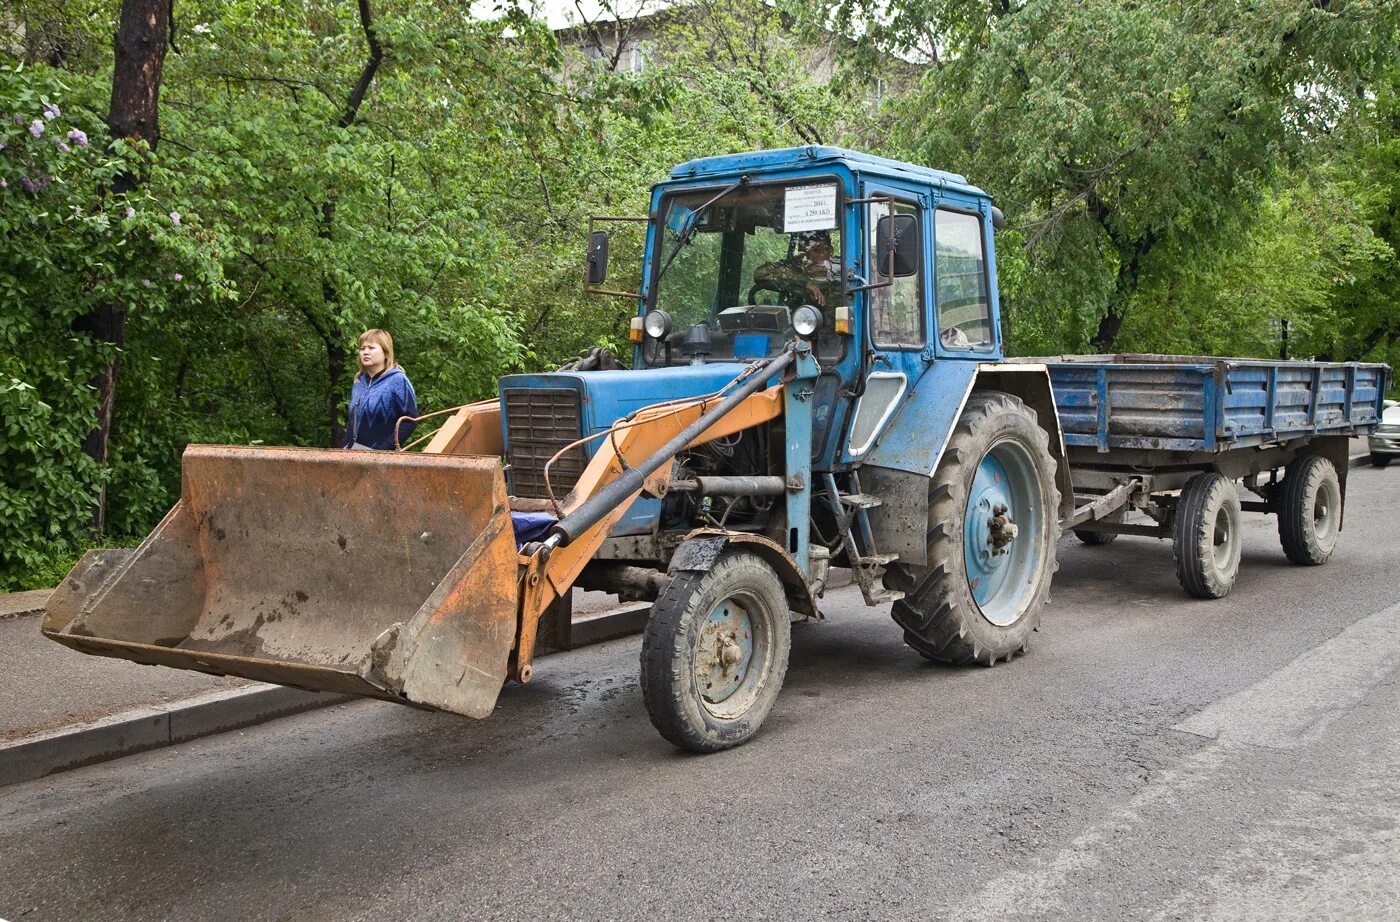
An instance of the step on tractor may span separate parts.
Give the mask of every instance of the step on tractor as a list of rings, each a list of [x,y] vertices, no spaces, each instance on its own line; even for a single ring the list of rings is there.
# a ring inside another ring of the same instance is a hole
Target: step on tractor
[[[570,591],[579,586],[649,603],[641,649],[641,697],[656,729],[682,750],[713,752],[749,741],[774,706],[788,665],[793,618],[816,619],[834,566],[848,570],[868,606],[887,606],[908,647],[929,661],[988,666],[1023,654],[1046,606],[1062,530],[1099,545],[1122,533],[1171,538],[1182,587],[1205,599],[1228,593],[1239,565],[1241,510],[1277,514],[1284,552],[1303,565],[1327,560],[1342,524],[1348,438],[1374,429],[1389,376],[1386,366],[1148,356],[1004,359],[993,235],[1002,218],[987,194],[956,174],[829,147],[807,147],[701,159],[678,166],[652,190],[637,290],[608,286],[609,231],[589,229],[586,276],[589,290],[633,301],[631,368],[508,375],[495,398],[458,409],[421,451],[377,452],[195,445],[184,451],[181,499],[136,551],[89,553],[52,597],[42,630],[83,653],[406,703],[481,718],[491,714],[505,681],[530,682],[539,655],[570,646]]]

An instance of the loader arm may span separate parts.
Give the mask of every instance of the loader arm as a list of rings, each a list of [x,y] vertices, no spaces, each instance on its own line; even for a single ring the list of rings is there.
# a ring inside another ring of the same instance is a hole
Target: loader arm
[[[670,472],[666,462],[675,456],[673,451],[653,473],[646,477],[641,488],[628,493],[607,513],[567,544],[552,549],[540,544],[527,545],[519,556],[521,567],[519,634],[511,677],[525,683],[530,677],[539,620],[546,609],[569,589],[623,515],[642,492],[661,497]],[[653,459],[671,441],[717,405],[719,397],[687,404],[651,407],[641,411],[623,427],[615,428],[611,437],[605,437],[574,488],[562,505],[565,518],[581,509],[587,501],[645,459]],[[722,438],[780,417],[783,412],[783,383],[748,396],[686,444],[685,448]]]

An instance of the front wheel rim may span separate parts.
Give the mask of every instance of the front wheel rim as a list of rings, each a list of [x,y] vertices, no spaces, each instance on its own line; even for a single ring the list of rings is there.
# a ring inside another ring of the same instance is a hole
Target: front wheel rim
[[[1005,627],[1015,623],[1024,614],[1033,599],[1044,555],[1045,498],[1037,464],[1030,448],[1017,440],[1005,439],[992,445],[980,461],[969,493],[963,528],[964,557],[968,587],[982,617],[995,626]]]
[[[693,675],[698,698],[702,708],[716,718],[732,719],[746,713],[759,698],[772,658],[773,632],[764,616],[764,601],[748,592],[738,592],[716,602],[700,625],[696,637]]]

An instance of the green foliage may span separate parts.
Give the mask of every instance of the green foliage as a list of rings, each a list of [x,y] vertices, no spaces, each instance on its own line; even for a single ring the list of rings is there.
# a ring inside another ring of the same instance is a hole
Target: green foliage
[[[25,8],[28,64],[4,69],[0,109],[25,115],[25,125],[4,123],[0,274],[0,460],[6,477],[0,501],[0,583],[22,587],[87,545],[90,513],[99,488],[106,487],[108,543],[146,534],[179,494],[179,454],[189,442],[332,445],[354,371],[353,340],[367,326],[388,328],[426,413],[484,397],[506,371],[554,367],[598,344],[626,354],[630,302],[583,295],[580,274],[588,215],[645,212],[649,186],[676,162],[716,152],[799,142],[797,127],[829,121],[837,104],[802,72],[798,51],[784,46],[716,68],[716,44],[741,25],[752,40],[770,42],[782,25],[766,7],[714,6],[674,20],[671,50],[640,75],[592,65],[542,24],[511,8],[495,23],[469,20],[456,5],[409,0],[374,3],[370,30],[384,53],[357,99],[371,50],[356,5],[324,0],[291,6],[269,0],[183,4],[161,84],[161,140],[155,152],[113,148],[101,118],[110,89],[110,43],[117,7],[69,0],[40,0]],[[97,410],[91,380],[108,356],[70,325],[94,305],[114,301],[129,307],[109,463],[100,469],[81,450]],[[142,182],[128,200],[103,195],[119,169],[135,170]],[[59,125],[83,129],[90,145],[62,153],[52,143]],[[25,128],[49,100],[63,115],[37,140]],[[47,189],[32,195],[17,184],[24,169],[53,176]]]
[[[1308,171],[1334,155],[1336,129],[1356,119],[1384,67],[1393,66],[1400,9],[1388,1],[1340,3],[1276,0],[1244,5],[1078,0],[991,4],[969,0],[914,0],[891,7],[864,0],[818,3],[818,16],[860,35],[858,61],[872,67],[875,50],[916,56],[925,66],[921,86],[891,104],[898,116],[888,152],[960,171],[991,192],[1007,213],[1010,227],[1000,238],[1003,302],[1017,351],[1076,351],[1123,346],[1247,350],[1263,348],[1263,325],[1287,316],[1302,324],[1304,307],[1332,299],[1332,287],[1317,287],[1330,271],[1384,257],[1356,235],[1354,198],[1333,204],[1324,195],[1339,189],[1337,176],[1312,179]],[[1262,267],[1250,283],[1240,273],[1261,261],[1280,261],[1280,276],[1270,280]],[[1243,311],[1231,296],[1255,298],[1266,281],[1273,289]],[[1284,291],[1284,274],[1310,290]],[[1187,315],[1210,322],[1181,327]],[[1197,300],[1184,309],[1186,290]],[[1334,231],[1334,219],[1352,224]]]
[[[647,69],[635,74],[583,54],[579,36],[606,44],[630,23],[564,38],[508,4],[494,23],[467,19],[460,5],[418,0],[375,0],[370,24],[338,0],[182,2],[161,89],[161,140],[155,152],[112,144],[104,124],[117,5],[80,0],[32,0],[14,13],[27,26],[0,77],[0,589],[43,583],[85,547],[96,493],[107,490],[107,544],[143,536],[179,495],[179,454],[189,442],[332,445],[354,371],[354,336],[370,325],[389,329],[426,413],[490,395],[500,373],[551,368],[600,344],[626,355],[631,301],[584,295],[580,275],[589,215],[644,214],[650,188],[673,165],[699,156],[804,143],[841,143],[954,169],[990,191],[1011,219],[997,243],[1008,341],[1020,354],[1084,350],[1097,340],[1134,349],[1276,354],[1278,321],[1288,319],[1293,354],[1400,359],[1396,211],[1400,199],[1395,4],[1381,0],[1274,0],[1226,7],[1180,2],[913,0],[893,6],[870,0],[693,0],[648,23]],[[73,325],[100,303],[128,307],[109,463],[99,467],[81,451],[97,411],[93,379],[111,356]],[[633,287],[639,243],[624,224],[615,237],[610,287]],[[105,192],[122,170],[141,177],[137,191],[121,198]],[[383,53],[373,68],[366,25]]]
[[[220,299],[226,292],[219,263],[211,258],[189,199],[159,195],[155,190],[121,198],[103,194],[120,170],[144,170],[146,157],[125,147],[103,150],[105,129],[95,113],[104,91],[102,81],[41,67],[0,69],[0,255],[0,509],[0,586],[15,586],[14,574],[37,566],[83,542],[98,488],[133,476],[120,460],[104,471],[82,452],[82,441],[96,418],[96,392],[89,384],[108,356],[72,326],[96,304],[126,303],[135,316],[159,316]]]

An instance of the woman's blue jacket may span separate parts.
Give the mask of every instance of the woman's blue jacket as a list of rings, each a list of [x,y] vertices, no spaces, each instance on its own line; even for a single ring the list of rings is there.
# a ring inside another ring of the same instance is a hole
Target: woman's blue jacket
[[[395,366],[382,372],[371,380],[364,372],[356,376],[350,397],[345,439],[342,447],[349,448],[356,443],[373,449],[390,450],[395,449],[394,424],[401,416],[418,416],[415,392],[409,379],[400,367]],[[406,444],[417,423],[405,422],[399,426],[399,445]]]

